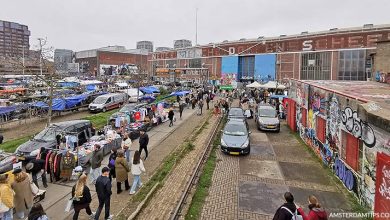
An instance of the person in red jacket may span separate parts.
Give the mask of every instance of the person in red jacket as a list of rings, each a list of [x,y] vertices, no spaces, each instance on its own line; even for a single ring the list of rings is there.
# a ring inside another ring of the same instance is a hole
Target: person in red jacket
[[[309,204],[308,206],[310,210],[308,215],[305,215],[305,214],[302,208],[298,207],[300,208],[297,209],[299,213],[303,218],[303,220],[326,220],[328,219],[326,211],[322,208],[318,201],[318,200],[314,195],[310,195],[308,199]]]

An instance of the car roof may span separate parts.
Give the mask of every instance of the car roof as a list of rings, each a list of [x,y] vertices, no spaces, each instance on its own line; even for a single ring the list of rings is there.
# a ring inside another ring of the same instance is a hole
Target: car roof
[[[73,120],[71,121],[67,121],[55,123],[53,123],[49,126],[54,126],[61,129],[64,128],[78,124],[85,123],[90,123],[90,121],[88,120]]]
[[[106,94],[98,96],[99,97],[113,97],[111,96],[126,94],[124,93],[110,93]]]
[[[272,106],[268,104],[266,105],[260,105],[259,104],[258,109],[274,109],[274,110],[276,109]]]
[[[246,122],[242,119],[229,119],[226,124],[241,124],[245,126],[246,126],[245,123]]]
[[[244,110],[242,108],[236,107],[231,107],[230,110]]]

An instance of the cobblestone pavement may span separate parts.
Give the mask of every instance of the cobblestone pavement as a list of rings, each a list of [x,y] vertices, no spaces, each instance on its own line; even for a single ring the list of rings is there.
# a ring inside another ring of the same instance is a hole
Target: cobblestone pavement
[[[204,128],[193,143],[194,147],[172,170],[167,178],[163,184],[162,188],[156,193],[150,201],[148,205],[143,210],[138,217],[138,219],[147,220],[162,220],[169,219],[181,196],[185,187],[191,176],[196,165],[204,150],[205,144],[207,143],[209,135],[212,131],[217,121],[216,117],[212,116],[209,120],[209,124]]]
[[[277,208],[284,203],[283,194],[287,191],[292,192],[298,205],[302,207],[307,211],[307,197],[311,194],[316,195],[328,212],[335,211],[342,211],[351,210],[347,199],[330,176],[329,172],[323,168],[321,164],[307,151],[306,147],[299,143],[291,133],[286,125],[282,124],[280,133],[265,133],[257,130],[255,122],[252,118],[248,123],[252,132],[251,137],[251,152],[249,156],[233,156],[227,155],[218,150],[217,155],[217,164],[212,179],[212,185],[209,190],[209,194],[202,209],[201,219],[240,219],[244,220],[252,219],[256,220],[263,219],[272,219]]]

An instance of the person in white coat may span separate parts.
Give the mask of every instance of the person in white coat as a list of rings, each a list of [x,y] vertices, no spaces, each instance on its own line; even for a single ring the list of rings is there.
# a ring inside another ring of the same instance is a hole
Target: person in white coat
[[[132,186],[130,190],[130,195],[135,194],[135,191],[137,187],[141,188],[142,186],[142,184],[140,176],[145,170],[143,163],[143,162],[140,158],[140,153],[139,151],[135,151],[131,163],[131,172],[134,178]]]

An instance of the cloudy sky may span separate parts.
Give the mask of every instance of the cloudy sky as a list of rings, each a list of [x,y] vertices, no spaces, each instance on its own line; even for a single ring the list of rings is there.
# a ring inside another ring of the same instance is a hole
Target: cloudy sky
[[[10,0],[1,2],[1,9],[0,20],[13,21],[28,25],[31,32],[30,45],[37,45],[37,37],[47,37],[49,44],[57,48],[71,49],[76,51],[112,45],[122,45],[128,48],[135,48],[136,41],[145,40],[153,41],[155,46],[166,46],[173,47],[173,39],[191,39],[195,44],[195,11],[198,7],[198,44],[205,44],[227,40],[237,40],[241,38],[255,38],[259,36],[278,36],[282,34],[295,34],[304,31],[319,31],[337,27],[351,27],[360,26],[367,23],[378,24],[390,23],[390,0],[382,0],[363,1],[357,0],[224,0],[68,0],[64,1],[56,0]]]

